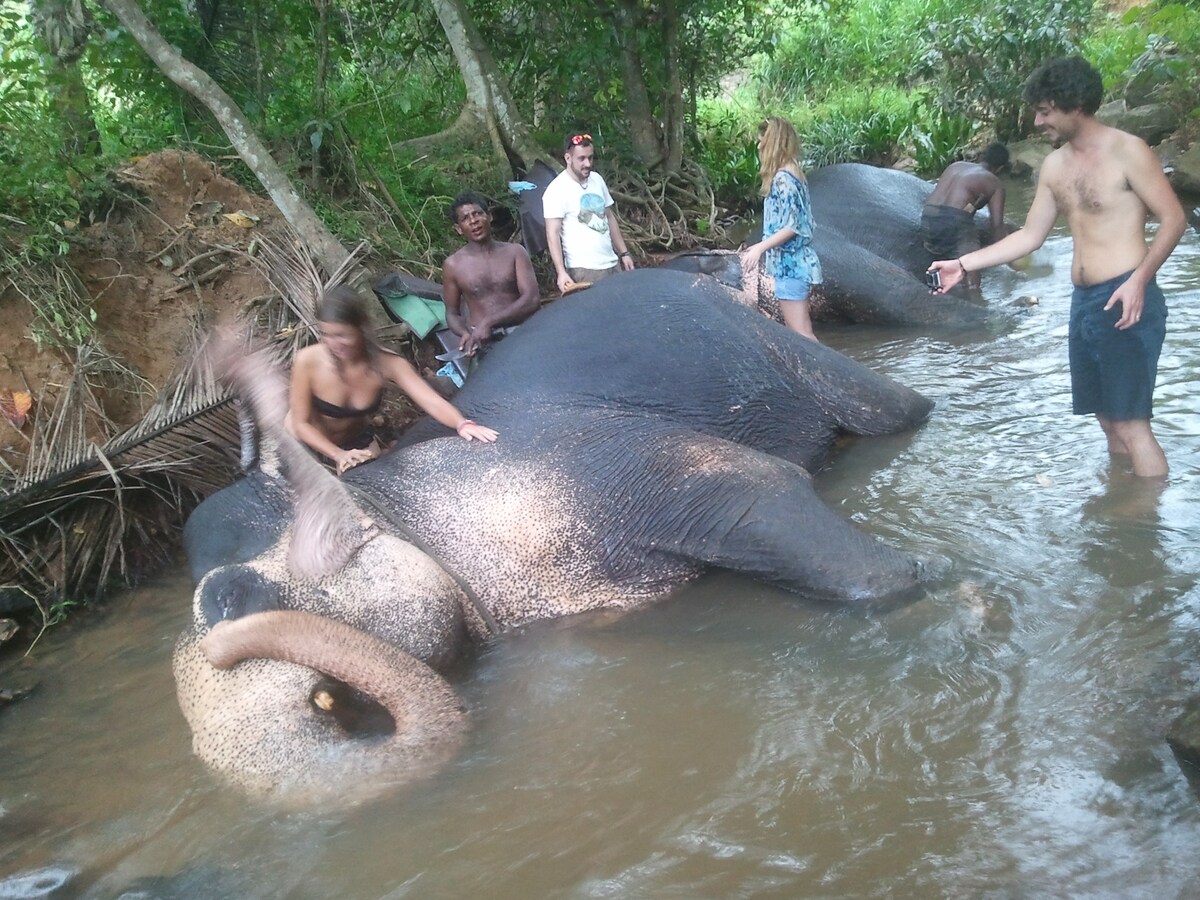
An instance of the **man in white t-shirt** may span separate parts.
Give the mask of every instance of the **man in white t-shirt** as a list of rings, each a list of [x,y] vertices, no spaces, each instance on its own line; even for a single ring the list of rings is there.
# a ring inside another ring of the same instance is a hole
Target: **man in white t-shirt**
[[[571,131],[564,140],[565,170],[552,181],[543,194],[543,207],[549,251],[556,270],[558,289],[565,292],[574,282],[595,282],[623,270],[633,270],[634,264],[620,230],[614,209],[614,202],[603,178],[592,170],[594,148],[590,134]]]

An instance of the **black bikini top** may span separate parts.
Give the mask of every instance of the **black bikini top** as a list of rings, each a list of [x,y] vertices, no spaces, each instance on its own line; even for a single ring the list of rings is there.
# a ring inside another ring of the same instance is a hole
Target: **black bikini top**
[[[352,418],[372,415],[380,409],[383,397],[383,388],[381,387],[374,402],[366,409],[356,409],[351,407],[336,405],[324,400],[313,394],[311,398],[313,408],[322,415],[331,418]]]

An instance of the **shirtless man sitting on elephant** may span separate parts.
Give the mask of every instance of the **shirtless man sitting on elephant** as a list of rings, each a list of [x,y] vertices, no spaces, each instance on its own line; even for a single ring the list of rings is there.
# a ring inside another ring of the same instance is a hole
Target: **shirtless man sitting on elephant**
[[[988,208],[993,242],[1005,236],[1004,214],[1005,190],[997,175],[1009,163],[1009,153],[1004,144],[995,141],[983,151],[978,162],[958,161],[947,167],[939,178],[922,211],[921,238],[926,249],[935,259],[956,258],[980,248],[981,244],[974,220],[974,213],[986,203]],[[968,287],[978,290],[982,275],[974,271],[967,280]]]
[[[520,244],[498,241],[493,238],[487,200],[476,192],[466,191],[457,196],[448,211],[454,230],[468,242],[445,260],[441,277],[448,326],[461,338],[459,348],[472,357],[504,329],[522,323],[539,308],[540,301],[537,283],[529,255]]]

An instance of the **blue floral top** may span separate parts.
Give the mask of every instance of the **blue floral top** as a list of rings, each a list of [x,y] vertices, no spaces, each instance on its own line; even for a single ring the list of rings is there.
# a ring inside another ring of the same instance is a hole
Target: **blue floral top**
[[[763,257],[763,263],[766,273],[777,278],[793,278],[820,285],[823,280],[820,262],[811,245],[814,225],[807,181],[781,168],[774,176],[769,194],[764,200],[763,237],[767,238],[784,228],[791,228],[797,234],[778,247],[767,250]]]

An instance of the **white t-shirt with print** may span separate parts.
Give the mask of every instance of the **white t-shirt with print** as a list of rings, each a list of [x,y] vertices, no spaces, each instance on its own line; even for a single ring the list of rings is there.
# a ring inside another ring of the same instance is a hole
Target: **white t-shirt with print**
[[[586,183],[582,185],[565,169],[547,187],[543,195],[543,214],[546,219],[557,218],[562,219],[561,238],[565,267],[602,270],[612,268],[618,261],[613,245],[606,211],[614,202],[603,178],[594,171],[590,173]]]

